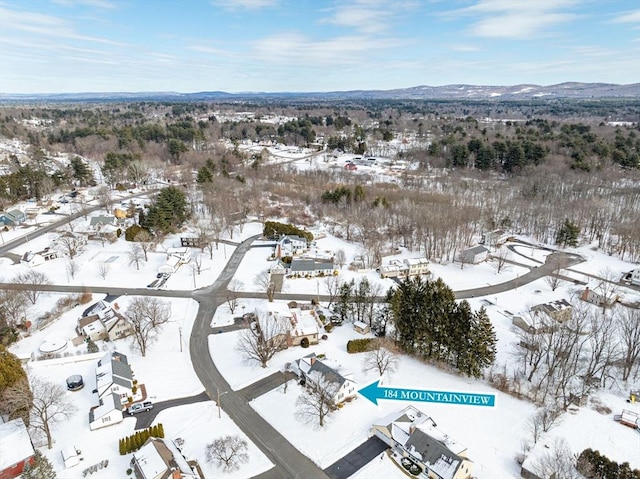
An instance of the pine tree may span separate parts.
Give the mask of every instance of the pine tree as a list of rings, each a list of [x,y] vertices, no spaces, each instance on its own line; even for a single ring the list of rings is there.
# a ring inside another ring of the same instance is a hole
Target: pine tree
[[[22,479],[56,479],[56,475],[52,465],[48,459],[39,451],[35,449],[34,460],[33,464],[28,463],[26,464],[22,474]]]
[[[125,440],[123,439],[119,439],[119,454],[122,455],[126,455],[125,442]]]
[[[495,331],[484,306],[474,314],[474,329],[471,333],[472,342],[471,343],[471,366],[467,372],[471,376],[476,377],[480,377],[484,368],[490,366],[495,360],[497,339]]]
[[[561,245],[564,247],[569,246],[574,247],[578,246],[578,237],[580,233],[580,228],[575,224],[568,219],[565,219],[563,224],[556,234],[556,244]]]
[[[159,423],[158,426],[158,432],[159,436],[157,437],[164,438],[165,436],[164,429],[162,423]]]

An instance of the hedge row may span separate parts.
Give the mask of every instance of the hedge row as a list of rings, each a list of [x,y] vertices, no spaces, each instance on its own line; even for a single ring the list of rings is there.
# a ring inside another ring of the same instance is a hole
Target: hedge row
[[[147,429],[141,431],[137,431],[135,434],[119,440],[119,449],[120,455],[125,455],[136,451],[141,448],[144,443],[151,437],[160,438],[164,438],[164,431],[162,423],[151,426]]]
[[[352,340],[348,341],[347,346],[347,352],[352,354],[357,353],[366,352],[369,348],[371,342],[375,340],[375,338],[366,338],[364,339],[360,339]]]

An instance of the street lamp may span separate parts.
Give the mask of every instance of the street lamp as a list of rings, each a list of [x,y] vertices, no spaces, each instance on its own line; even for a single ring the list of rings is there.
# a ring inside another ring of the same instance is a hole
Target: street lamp
[[[220,392],[219,387],[217,390],[217,404],[218,414],[219,420],[221,417],[221,410],[220,397],[228,392],[229,391]]]

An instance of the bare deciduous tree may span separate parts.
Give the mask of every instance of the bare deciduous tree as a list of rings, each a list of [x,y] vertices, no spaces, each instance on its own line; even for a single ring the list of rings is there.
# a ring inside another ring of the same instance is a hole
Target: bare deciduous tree
[[[29,427],[44,434],[47,441],[48,448],[51,449],[53,444],[52,429],[53,424],[67,419],[77,410],[64,388],[60,385],[37,378],[32,378],[30,387],[26,381],[20,381],[7,391],[4,397],[10,410],[15,411],[29,409]]]
[[[239,293],[242,287],[242,281],[235,279],[229,283],[226,293],[226,300],[230,313],[234,314],[236,309],[238,305]]]
[[[287,329],[283,319],[272,316],[259,315],[251,325],[251,327],[240,332],[238,339],[237,349],[246,361],[258,361],[264,369],[274,355],[285,347],[287,343]]]
[[[527,421],[528,428],[532,435],[533,443],[536,444],[542,434],[549,431],[558,425],[558,420],[560,417],[562,412],[559,408],[555,408],[550,406],[545,406],[537,410],[531,415]]]
[[[25,310],[27,299],[25,295],[17,294],[14,290],[4,290],[0,290],[0,311],[10,327],[14,327],[21,323],[26,317]]]
[[[330,308],[332,304],[338,295],[340,288],[340,278],[336,275],[330,275],[325,277],[324,281],[327,292],[329,297],[329,301],[327,307]]]
[[[337,383],[333,382],[320,372],[312,372],[307,379],[306,384],[307,388],[299,396],[296,401],[296,413],[299,417],[308,422],[318,420],[320,428],[324,426],[326,418],[335,407],[334,402],[334,397],[338,389]]]
[[[537,476],[543,478],[566,479],[579,479],[583,477],[575,468],[576,458],[569,447],[567,441],[563,438],[556,438],[556,439],[548,452],[546,452],[532,465],[533,471]]]
[[[98,274],[104,281],[108,275],[110,271],[110,267],[108,263],[103,262],[98,264]]]
[[[257,274],[254,278],[254,283],[263,290],[267,294],[267,298],[269,302],[273,301],[275,293],[275,285],[272,280],[270,274],[268,270],[265,270]]]
[[[75,276],[78,270],[78,263],[71,259],[68,259],[65,264],[67,273],[72,279],[76,277]]]
[[[148,252],[152,250],[154,246],[153,236],[146,230],[143,229],[135,235],[134,240],[140,247],[144,255],[144,262],[148,261]]]
[[[506,269],[507,261],[509,258],[510,254],[508,249],[503,247],[496,252],[492,257],[497,274]]]
[[[339,249],[335,252],[334,256],[334,260],[337,265],[341,268],[346,264],[346,255],[344,250],[343,249]]]
[[[84,239],[70,231],[61,234],[57,240],[57,242],[71,260],[80,252],[80,250],[85,243]]]
[[[386,373],[390,374],[396,371],[398,361],[398,357],[395,351],[396,349],[392,341],[385,339],[376,339],[370,343],[369,349],[365,354],[363,364],[363,372],[373,371],[377,371],[380,376],[382,376]]]
[[[636,374],[640,366],[640,310],[623,307],[618,307],[614,314],[616,324],[620,340],[621,354],[622,380],[626,381],[630,378],[635,368]]]
[[[139,270],[140,263],[145,259],[145,255],[141,246],[139,243],[131,243],[130,248],[128,253],[129,265],[135,264],[137,270]]]
[[[125,314],[129,320],[133,327],[133,346],[140,351],[141,355],[145,356],[149,347],[156,339],[163,325],[169,321],[171,310],[169,303],[152,297],[136,297],[131,303]]]
[[[249,458],[248,452],[248,445],[247,441],[236,435],[228,435],[217,439],[206,446],[206,457],[208,462],[214,462],[225,471],[238,470],[241,464],[248,462]]]
[[[104,207],[106,212],[109,213],[110,211],[110,206],[112,202],[111,189],[106,185],[100,185],[96,190],[96,194],[95,194],[97,201],[100,206]]]
[[[202,255],[199,253],[197,253],[192,256],[192,267],[194,271],[195,271],[197,275],[200,275],[202,271]]]
[[[618,274],[608,268],[599,271],[598,277],[599,276],[598,284],[594,289],[599,294],[602,299],[602,307],[606,308],[614,304],[618,298],[619,293],[617,284]]]
[[[48,277],[42,272],[34,270],[30,270],[27,272],[18,274],[14,279],[14,282],[23,285],[22,291],[26,298],[34,305],[42,293],[40,287],[44,285],[50,284]]]

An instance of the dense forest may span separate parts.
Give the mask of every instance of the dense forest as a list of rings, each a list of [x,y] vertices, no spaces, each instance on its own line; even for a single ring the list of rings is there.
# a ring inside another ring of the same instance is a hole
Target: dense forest
[[[492,101],[369,101],[330,102],[162,103],[97,104],[93,103],[5,106],[0,111],[0,135],[7,140],[20,140],[28,145],[28,159],[6,154],[0,179],[0,207],[6,207],[19,200],[48,197],[59,187],[95,185],[97,176],[112,188],[127,188],[161,176],[187,188],[189,200],[199,199],[211,217],[212,229],[233,231],[232,221],[244,215],[285,219],[302,227],[323,218],[334,233],[361,244],[364,266],[378,265],[385,250],[401,246],[415,250],[436,261],[454,261],[461,249],[474,243],[482,232],[500,227],[552,244],[565,223],[575,226],[579,242],[593,242],[599,249],[633,262],[640,261],[640,101],[630,100],[491,102]],[[270,164],[266,146],[285,145],[326,151],[325,158],[351,153],[388,159],[389,174],[351,174],[342,168],[298,170],[288,163]],[[264,145],[263,151],[243,148],[247,143]],[[57,153],[68,153],[71,161],[58,161]]]

